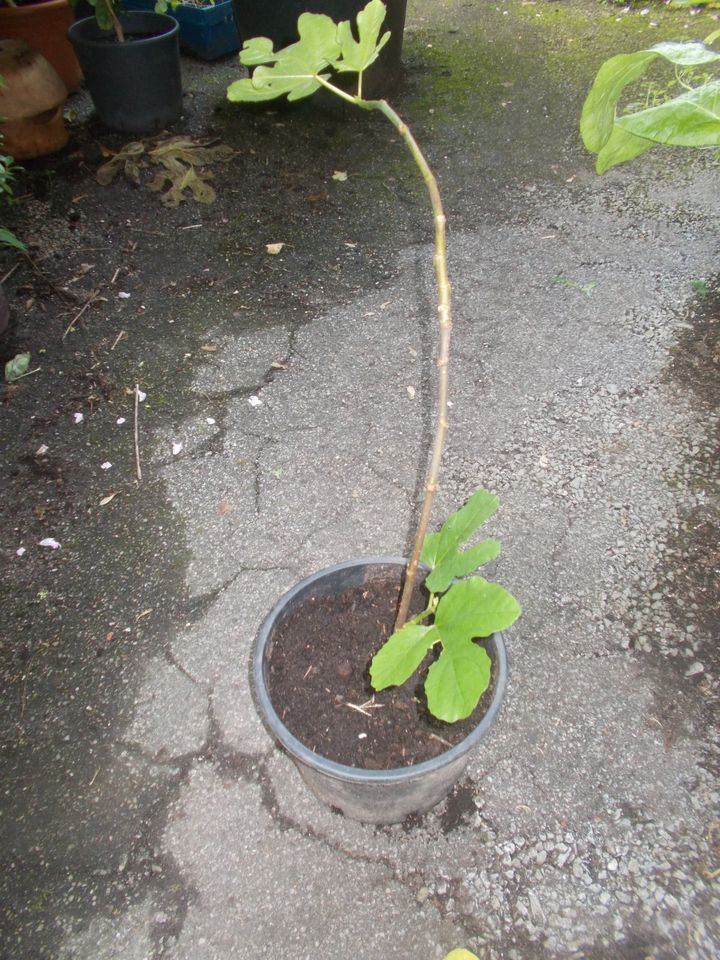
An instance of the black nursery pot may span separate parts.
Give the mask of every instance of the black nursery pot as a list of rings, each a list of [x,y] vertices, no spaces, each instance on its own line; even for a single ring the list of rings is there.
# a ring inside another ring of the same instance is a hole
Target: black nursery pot
[[[315,753],[290,732],[280,718],[271,701],[268,690],[269,661],[277,629],[295,607],[311,596],[318,598],[335,594],[379,580],[396,578],[399,585],[407,561],[397,557],[378,557],[348,561],[329,567],[299,582],[277,602],[261,626],[255,645],[252,671],[256,704],[266,726],[292,759],[309,789],[317,798],[353,819],[370,823],[392,823],[401,821],[410,814],[429,810],[446,796],[463,773],[471,751],[486,734],[501,709],[507,682],[507,657],[501,633],[497,633],[486,639],[486,646],[494,661],[495,687],[493,698],[487,711],[470,734],[446,752],[432,759],[410,766],[381,770],[353,767],[329,760]]]
[[[87,86],[100,119],[107,126],[115,130],[132,133],[152,133],[179,119],[182,108],[182,93],[179,52],[179,29],[177,21],[168,16],[151,12],[121,14],[119,18],[126,35],[125,43],[117,43],[114,32],[100,29],[93,17],[77,21],[68,29],[68,36],[74,47],[85,77]]]
[[[272,39],[276,50],[298,40],[297,25],[298,17],[304,12],[326,14],[336,21],[350,20],[354,25],[358,12],[366,6],[368,0],[274,0],[232,0],[233,12],[241,42],[257,36],[263,36]],[[368,70],[363,82],[363,96],[370,98],[382,97],[397,84],[400,73],[402,46],[407,0],[384,0],[387,11],[383,32],[390,29],[391,37],[381,52],[377,60]]]

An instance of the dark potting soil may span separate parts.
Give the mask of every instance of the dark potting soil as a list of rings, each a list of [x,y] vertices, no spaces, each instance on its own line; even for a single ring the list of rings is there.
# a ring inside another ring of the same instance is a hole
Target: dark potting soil
[[[430,652],[418,671],[404,685],[375,693],[370,685],[369,667],[372,657],[392,631],[399,590],[397,581],[383,579],[328,597],[309,597],[292,610],[276,629],[269,658],[267,681],[270,698],[280,718],[293,734],[314,752],[336,762],[365,769],[386,769],[407,766],[433,758],[458,743],[474,729],[491,703],[495,685],[495,665],[493,661],[490,685],[470,718],[449,725],[428,714],[423,686],[427,669],[436,655]],[[418,597],[414,612],[423,609],[423,598]]]

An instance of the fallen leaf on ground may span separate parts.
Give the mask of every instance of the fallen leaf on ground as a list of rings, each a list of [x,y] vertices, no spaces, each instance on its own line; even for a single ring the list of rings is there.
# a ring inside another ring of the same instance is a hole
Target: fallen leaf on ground
[[[102,147],[103,155],[111,158],[96,170],[96,179],[102,186],[110,184],[121,170],[126,178],[137,185],[141,184],[143,170],[152,165],[162,168],[148,185],[153,191],[162,192],[161,201],[165,206],[175,207],[188,198],[187,190],[196,202],[212,203],[217,195],[207,182],[213,176],[210,170],[205,169],[209,164],[228,161],[236,154],[232,148],[224,144],[217,144],[210,140],[194,141],[185,137],[174,137],[167,139],[145,143],[138,141],[128,143],[117,153]]]
[[[47,547],[54,549],[58,549],[60,546],[59,542],[53,538],[48,537],[43,539],[39,543],[40,546]]]
[[[348,175],[346,171],[334,171],[332,178],[333,180],[343,182],[348,179]]]
[[[30,364],[31,356],[32,355],[28,352],[18,354],[5,364],[5,378],[7,383],[11,383],[25,374],[28,370]]]
[[[280,253],[286,244],[282,242],[272,243],[266,244],[266,250],[269,255],[276,255]]]

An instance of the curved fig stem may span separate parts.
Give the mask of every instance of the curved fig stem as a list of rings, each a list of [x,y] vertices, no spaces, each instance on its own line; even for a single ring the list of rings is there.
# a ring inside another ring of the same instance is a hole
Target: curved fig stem
[[[450,340],[452,327],[451,308],[451,289],[448,278],[446,252],[446,220],[436,179],[408,127],[386,101],[368,101],[376,109],[380,110],[396,128],[408,147],[420,171],[428,191],[433,210],[435,227],[435,241],[434,264],[438,297],[439,346],[437,359],[438,377],[435,431],[425,487],[425,493],[416,530],[413,548],[407,567],[394,629],[398,630],[405,624],[417,574],[417,570],[435,495],[437,491],[441,461],[448,425],[448,371]]]
[[[118,42],[124,43],[125,39],[123,28],[121,24],[113,4],[111,0],[102,0],[106,8],[114,28]]]
[[[452,327],[451,308],[451,289],[448,278],[446,251],[446,220],[436,179],[408,126],[385,100],[365,100],[347,93],[321,77],[317,76],[322,85],[343,99],[361,108],[378,110],[392,123],[408,148],[422,176],[429,194],[434,216],[435,230],[434,264],[438,297],[439,344],[437,361],[438,375],[436,420],[430,461],[425,487],[425,493],[416,530],[412,552],[407,567],[394,627],[396,632],[405,624],[414,587],[421,553],[438,484],[440,466],[448,425],[448,371],[450,340]]]

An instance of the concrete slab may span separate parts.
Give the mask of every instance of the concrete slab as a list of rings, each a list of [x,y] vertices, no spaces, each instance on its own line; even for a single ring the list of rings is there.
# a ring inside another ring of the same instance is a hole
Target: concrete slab
[[[229,141],[238,151],[231,168],[216,172],[216,205],[163,210],[151,195],[122,181],[100,188],[88,170],[101,145],[122,146],[94,124],[81,98],[75,152],[33,167],[17,226],[34,242],[35,270],[23,261],[5,287],[16,317],[11,349],[33,349],[42,372],[3,394],[4,490],[14,509],[3,521],[5,628],[0,664],[6,688],[0,730],[5,767],[0,824],[3,957],[154,960],[339,957],[437,958],[463,944],[484,960],[709,960],[720,953],[718,771],[716,372],[720,196],[712,156],[659,151],[598,180],[578,142],[577,116],[590,79],[605,56],[666,37],[708,34],[711,16],[617,10],[578,0],[565,5],[415,0],[409,7],[405,79],[396,100],[437,169],[450,218],[449,250],[455,307],[451,424],[435,518],[439,520],[481,484],[498,492],[503,506],[491,526],[504,551],[489,571],[521,597],[524,615],[509,633],[510,681],[503,714],[453,793],[431,813],[386,828],[353,823],[317,803],[263,727],[253,707],[248,664],[257,627],[274,601],[301,576],[349,556],[406,552],[423,476],[434,403],[434,306],[431,229],[421,183],[378,119],[323,107],[257,112],[227,106],[222,97],[237,65],[184,62],[186,102],[181,132]],[[88,277],[106,295],[63,341],[71,295]],[[134,384],[147,392],[137,422],[142,481],[135,477]]]

